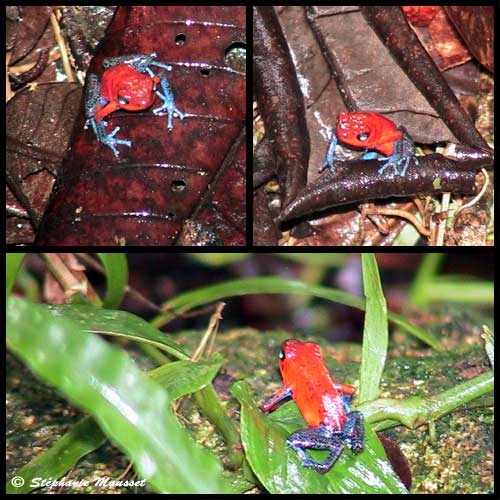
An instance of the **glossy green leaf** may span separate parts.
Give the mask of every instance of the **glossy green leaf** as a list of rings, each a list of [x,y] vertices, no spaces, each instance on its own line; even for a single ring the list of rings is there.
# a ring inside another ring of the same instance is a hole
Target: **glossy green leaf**
[[[366,297],[366,304],[362,348],[362,357],[360,371],[360,389],[356,400],[358,404],[367,401],[377,399],[379,395],[379,387],[386,359],[389,342],[387,311],[387,304],[383,292],[376,260],[374,254],[361,254],[362,264],[364,293]]]
[[[375,434],[367,424],[365,428],[366,437],[365,448],[361,454],[355,455],[346,448],[332,469],[327,473],[322,475],[311,469],[303,467],[297,453],[287,446],[285,442],[290,433],[306,426],[293,402],[288,403],[269,416],[264,415],[257,407],[250,395],[250,390],[247,382],[238,382],[232,386],[232,393],[241,403],[241,435],[247,458],[255,474],[270,493],[408,493],[388,462],[383,448]],[[321,452],[307,451],[316,459],[324,458]],[[295,417],[289,412],[295,412]]]
[[[8,482],[7,493],[26,493],[36,488],[31,481],[35,478],[50,478],[58,479],[65,475],[71,468],[75,466],[79,459],[96,449],[106,441],[106,437],[92,417],[86,417],[70,429],[54,446],[21,469],[15,474],[24,478],[25,482],[22,487],[14,487]],[[210,361],[202,362],[181,361],[170,363],[149,372],[149,376],[160,383],[167,391],[172,401],[178,398],[192,393],[201,389],[211,382],[220,368],[222,361],[221,355],[215,352]]]
[[[179,359],[190,359],[188,355],[173,341],[169,339],[166,335],[155,328],[141,318],[131,313],[125,311],[109,310],[90,305],[71,304],[73,305],[51,305],[47,306],[48,312],[55,317],[63,317],[77,321],[82,330],[91,333],[96,333],[126,338],[133,341],[144,342],[155,346]]]
[[[53,386],[71,402],[91,414],[108,437],[129,456],[139,474],[158,492],[181,493],[219,493],[228,491],[221,478],[221,466],[213,456],[194,442],[171,413],[169,395],[159,384],[140,371],[124,352],[115,348],[97,336],[86,333],[79,323],[66,317],[55,317],[48,307],[11,297],[7,307],[7,344],[40,378]]]
[[[108,309],[116,309],[120,304],[125,293],[128,282],[128,265],[126,255],[122,253],[97,253],[105,268],[107,284],[106,295],[103,301],[104,307]]]
[[[326,299],[363,310],[365,309],[364,300],[358,297],[337,289],[314,285],[310,285],[299,281],[287,280],[279,277],[269,276],[271,277],[248,278],[229,281],[214,285],[207,286],[180,294],[165,303],[163,307],[164,312],[153,320],[152,324],[159,327],[171,320],[178,314],[191,310],[196,307],[228,297],[252,294],[291,293],[303,294]],[[399,326],[425,343],[438,350],[444,350],[439,341],[426,331],[412,324],[399,315],[389,312],[387,317]]]
[[[197,362],[187,361],[178,361],[166,364],[150,372],[149,375],[166,389],[172,401],[178,398],[195,392],[207,386],[214,379],[222,364],[222,357],[216,352],[209,361],[201,361]]]

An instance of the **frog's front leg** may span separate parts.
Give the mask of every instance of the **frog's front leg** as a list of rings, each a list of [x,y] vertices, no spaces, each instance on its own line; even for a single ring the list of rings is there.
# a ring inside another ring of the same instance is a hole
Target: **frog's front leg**
[[[84,128],[86,129],[91,125],[98,141],[111,148],[116,157],[119,157],[119,152],[115,145],[123,145],[131,147],[131,141],[126,140],[122,140],[115,138],[116,133],[121,129],[118,125],[109,135],[106,131],[107,122],[103,119],[95,119],[98,112],[98,105],[104,106],[108,103],[101,98],[101,84],[97,74],[90,74],[88,78],[85,102],[85,112],[87,119]]]
[[[389,167],[393,167],[395,175],[405,176],[408,167],[412,158],[416,166],[419,162],[415,156],[415,146],[413,141],[404,128],[403,126],[398,129],[402,132],[402,139],[394,143],[394,149],[393,154],[389,157],[383,157],[378,159],[387,160],[387,161],[377,172],[381,174]],[[401,165],[402,167],[401,171],[398,170]]]
[[[296,451],[302,460],[303,466],[308,467],[322,474],[328,472],[334,465],[340,456],[343,450],[342,439],[343,435],[342,431],[333,432],[320,425],[319,427],[300,430],[295,432],[290,435],[286,442],[291,447]],[[330,452],[327,458],[322,462],[315,461],[306,453],[305,449],[326,450]]]
[[[319,172],[321,172],[327,167],[329,167],[330,173],[335,174],[335,168],[334,161],[342,161],[344,160],[335,157],[335,153],[336,147],[338,143],[338,139],[334,131],[330,141],[329,146],[327,152],[323,165],[320,167]]]

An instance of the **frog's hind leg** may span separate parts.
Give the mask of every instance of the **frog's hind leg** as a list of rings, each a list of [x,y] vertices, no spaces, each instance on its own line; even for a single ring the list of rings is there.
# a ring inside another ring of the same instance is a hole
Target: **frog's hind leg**
[[[85,99],[84,106],[85,116],[89,119],[94,116],[97,110],[97,106],[100,100],[101,89],[101,85],[99,77],[96,74],[92,73],[87,76],[87,84],[85,94]],[[87,129],[87,123],[85,127]]]
[[[389,157],[383,157],[379,159],[388,161],[379,169],[378,173],[381,174],[389,167],[393,167],[395,175],[405,176],[406,172],[411,161],[413,160],[414,164],[418,165],[418,160],[415,156],[415,145],[403,126],[398,129],[402,132],[402,139],[395,142],[393,154]],[[402,166],[401,170],[398,169]]]
[[[173,120],[174,112],[180,119],[184,119],[185,114],[179,110],[175,104],[174,96],[169,84],[168,80],[165,74],[161,73],[158,76],[162,90],[162,92],[156,90],[157,94],[163,102],[161,106],[152,111],[155,115],[161,113],[161,111],[166,110],[168,114],[168,128],[170,131],[173,127]],[[154,77],[156,76],[152,70],[148,68],[147,71],[150,76]]]
[[[353,411],[347,415],[347,419],[343,431],[343,438],[346,442],[353,453],[359,454],[363,450],[364,446],[364,433],[363,416],[361,412],[357,411]]]
[[[99,103],[104,106],[108,101],[101,99],[101,83],[99,78],[96,74],[90,73],[87,78],[87,83],[84,106],[87,119],[83,129],[86,129],[91,126],[98,141],[103,144],[111,148],[115,156],[119,158],[119,152],[115,145],[120,145],[131,146],[131,141],[123,140],[115,138],[116,133],[121,129],[117,126],[109,135],[106,131],[107,122],[105,120],[97,121],[95,117]]]
[[[321,425],[320,427],[300,430],[293,433],[287,440],[287,444],[295,450],[303,461],[303,466],[308,467],[322,474],[328,472],[336,462],[340,456],[343,450],[343,445],[341,441],[341,433],[333,434],[327,432]],[[306,453],[305,449],[326,450],[330,452],[327,458],[322,462],[315,461]]]
[[[120,155],[119,151],[116,147],[116,145],[122,145],[130,147],[132,145],[131,141],[115,138],[116,133],[118,133],[121,127],[117,126],[109,135],[106,131],[107,122],[103,120],[101,122],[97,123],[95,119],[91,117],[90,122],[98,140],[98,141],[107,146],[113,151],[114,155],[118,158]]]

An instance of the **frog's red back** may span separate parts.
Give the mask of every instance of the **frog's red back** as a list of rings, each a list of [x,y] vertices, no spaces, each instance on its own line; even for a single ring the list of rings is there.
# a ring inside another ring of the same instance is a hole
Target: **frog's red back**
[[[293,398],[307,424],[313,428],[323,425],[333,430],[342,429],[346,418],[346,412],[341,395],[335,387],[322,356],[320,348],[316,343],[305,343],[295,340],[287,340],[283,345],[283,355],[280,359],[280,369],[284,382],[292,391]]]

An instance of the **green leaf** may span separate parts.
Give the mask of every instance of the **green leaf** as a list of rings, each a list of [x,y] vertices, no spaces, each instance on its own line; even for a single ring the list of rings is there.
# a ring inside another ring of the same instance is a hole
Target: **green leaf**
[[[166,302],[162,308],[165,312],[155,318],[151,323],[158,328],[171,320],[178,314],[191,310],[195,307],[216,301],[227,297],[254,294],[279,293],[291,293],[302,294],[326,299],[363,310],[365,309],[364,300],[338,289],[306,284],[300,281],[288,280],[272,276],[266,277],[240,279],[228,281],[219,284],[207,286],[180,294],[173,299]],[[389,311],[388,318],[410,334],[437,350],[444,350],[439,341],[426,331],[412,324],[402,317]]]
[[[34,478],[50,478],[59,479],[75,466],[78,460],[100,446],[106,441],[106,437],[98,426],[93,418],[87,417],[71,428],[50,450],[35,459],[15,474],[24,478],[24,486],[14,488],[10,482],[7,486],[7,493],[27,493],[35,489],[32,482]],[[220,368],[222,361],[220,354],[215,353],[210,361],[203,362],[180,361],[167,364],[148,373],[148,375],[159,382],[167,391],[172,401],[180,397],[194,392],[201,389],[211,382]]]
[[[120,304],[125,293],[128,282],[128,266],[126,254],[121,253],[99,253],[97,254],[103,263],[106,271],[107,287],[106,295],[103,301],[104,307],[108,309],[116,309]]]
[[[303,467],[297,453],[286,445],[286,439],[293,432],[308,425],[301,419],[294,403],[288,403],[269,416],[264,415],[256,406],[250,395],[248,383],[238,382],[232,386],[232,393],[241,403],[241,435],[247,458],[256,476],[270,493],[408,493],[388,463],[383,447],[369,425],[365,425],[366,438],[365,448],[361,454],[355,455],[346,448],[331,471],[323,475],[311,469]],[[314,458],[324,457],[321,452],[307,451]],[[290,411],[295,411],[295,417],[291,416]]]
[[[8,297],[13,287],[17,273],[26,253],[7,253],[6,256],[6,296]]]
[[[362,349],[362,358],[360,372],[360,390],[358,394],[357,403],[373,400],[379,396],[379,387],[386,359],[389,341],[388,330],[387,305],[383,292],[376,260],[374,254],[362,254],[362,264],[364,291],[366,298],[366,303]]]
[[[337,268],[345,264],[347,260],[352,258],[352,253],[276,253],[274,254],[284,259],[308,265],[320,266],[328,268]]]
[[[186,360],[190,358],[175,342],[171,340],[164,334],[141,318],[131,313],[125,311],[111,310],[104,309],[91,305],[71,304],[73,305],[51,305],[47,306],[48,312],[55,317],[64,317],[77,321],[82,330],[91,333],[96,333],[113,336],[122,337],[132,341],[141,342],[153,345],[177,358]]]
[[[29,365],[32,371],[45,381],[53,386],[71,402],[91,414],[108,437],[129,456],[139,474],[158,492],[181,493],[220,493],[228,491],[221,479],[221,467],[217,460],[194,442],[171,413],[169,395],[159,384],[140,371],[124,352],[110,345],[97,336],[86,333],[78,321],[54,316],[47,306],[31,303],[11,296],[7,308],[7,342],[10,349]]]
[[[240,261],[252,255],[248,253],[187,253],[186,256],[191,259],[204,265],[214,267],[218,267],[228,265]]]
[[[214,379],[222,364],[222,358],[219,353],[215,353],[209,361],[201,361],[197,362],[189,361],[178,361],[166,364],[148,373],[153,379],[158,381],[167,391],[172,401],[178,398],[195,392],[205,387]]]

